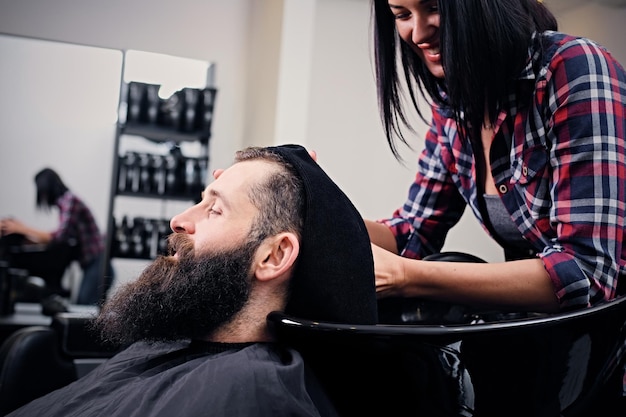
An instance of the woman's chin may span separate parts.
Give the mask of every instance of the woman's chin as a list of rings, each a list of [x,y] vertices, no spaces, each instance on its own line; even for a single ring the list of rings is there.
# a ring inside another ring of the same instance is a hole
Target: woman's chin
[[[446,76],[444,72],[443,67],[440,63],[436,63],[438,64],[428,62],[426,66],[433,76],[437,78],[442,79]]]

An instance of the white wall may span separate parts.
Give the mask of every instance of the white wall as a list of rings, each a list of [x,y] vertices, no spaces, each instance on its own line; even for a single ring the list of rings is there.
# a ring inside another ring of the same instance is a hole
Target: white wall
[[[599,43],[608,49],[612,54],[622,65],[626,65],[626,45],[623,40],[626,39],[626,27],[624,24],[626,17],[626,7],[613,7],[583,0],[575,1],[572,0],[573,7],[564,7],[565,3],[571,0],[558,0],[564,4],[558,7],[559,29],[564,32],[579,36],[587,37]]]
[[[136,49],[210,61],[217,63],[216,84],[219,90],[211,143],[211,168],[228,166],[235,150],[247,144],[301,143],[317,151],[320,163],[347,193],[366,218],[386,217],[403,202],[415,168],[415,151],[404,149],[405,165],[398,163],[387,148],[378,118],[370,53],[369,0],[181,0],[174,2],[143,0],[112,0],[105,2],[76,2],[69,0],[0,0],[0,33],[12,34],[117,49]],[[69,147],[52,147],[49,137],[40,134],[31,146],[20,129],[5,132],[2,127],[8,119],[21,118],[13,104],[20,98],[19,90],[8,95],[3,88],[0,101],[0,215],[23,215],[24,220],[44,224],[44,215],[34,213],[34,186],[31,179],[35,169],[46,161],[62,160],[67,179],[93,207],[103,225],[108,197],[113,133],[102,129],[91,139],[93,146],[87,149],[81,147],[88,132],[68,133]],[[587,2],[573,2],[573,9],[558,9],[562,30],[593,38],[609,48],[621,62],[626,62],[626,48],[623,44],[626,9],[614,9]],[[501,252],[468,213],[451,233],[446,249],[469,251],[488,260],[501,260]],[[45,74],[53,71],[45,62],[23,70]],[[0,76],[3,87],[11,83],[0,59]],[[65,95],[58,95],[58,107],[71,106]],[[79,69],[82,63],[74,62],[75,72],[91,73],[89,69]],[[422,144],[419,133],[413,146],[418,151]],[[26,123],[41,124],[43,120],[26,118]],[[87,160],[91,161],[87,170],[79,168]],[[25,103],[36,108],[38,103]]]

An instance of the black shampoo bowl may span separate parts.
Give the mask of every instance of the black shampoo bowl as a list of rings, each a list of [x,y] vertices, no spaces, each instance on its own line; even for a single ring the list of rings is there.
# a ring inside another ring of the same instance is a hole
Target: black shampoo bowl
[[[553,315],[529,315],[521,316],[493,313],[482,316],[467,312],[463,307],[426,305],[416,300],[405,300],[400,312],[389,308],[392,303],[379,304],[380,316],[389,320],[376,325],[355,325],[304,320],[278,312],[269,314],[268,322],[280,339],[300,350],[330,395],[342,416],[496,416],[500,417],[587,416],[625,416],[598,410],[601,406],[618,413],[613,405],[607,406],[606,398],[617,398],[621,390],[621,379],[624,367],[626,338],[626,295],[605,304],[581,310]],[[436,324],[428,317],[420,323],[419,308],[426,312],[438,311],[443,324]],[[412,302],[415,309],[407,320],[407,308]]]

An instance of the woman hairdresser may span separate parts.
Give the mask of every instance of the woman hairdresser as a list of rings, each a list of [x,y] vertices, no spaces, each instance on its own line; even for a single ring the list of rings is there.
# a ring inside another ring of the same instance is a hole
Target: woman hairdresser
[[[616,297],[618,282],[626,267],[626,248],[624,244],[626,197],[626,72],[607,50],[590,40],[558,33],[556,20],[543,4],[535,0],[373,0],[376,73],[380,112],[389,145],[397,156],[396,141],[406,142],[408,113],[415,112],[431,122],[415,177],[406,201],[389,219],[366,222],[374,247],[378,296],[405,296],[522,311],[554,312],[598,304]],[[466,206],[505,251],[507,262],[485,263],[426,262],[419,259],[441,250],[449,230],[458,222]],[[421,98],[431,104],[431,115],[422,114],[417,103]]]

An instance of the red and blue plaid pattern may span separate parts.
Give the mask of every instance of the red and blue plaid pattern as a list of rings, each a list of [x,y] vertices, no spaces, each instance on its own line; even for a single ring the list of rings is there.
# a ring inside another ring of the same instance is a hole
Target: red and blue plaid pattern
[[[552,280],[561,306],[565,308],[593,305],[614,297],[618,276],[626,273],[626,247],[624,241],[626,198],[626,71],[606,50],[592,41],[555,32],[547,32],[533,37],[527,67],[514,83],[508,101],[502,104],[495,128],[495,137],[491,151],[492,173],[501,198],[520,232],[536,249]],[[459,220],[468,205],[484,227],[483,214],[479,209],[476,181],[476,164],[471,143],[461,141],[450,112],[444,108],[433,108],[433,118],[424,149],[419,158],[417,173],[406,202],[390,219],[380,220],[391,228],[403,256],[418,258],[440,250],[448,232]]]

